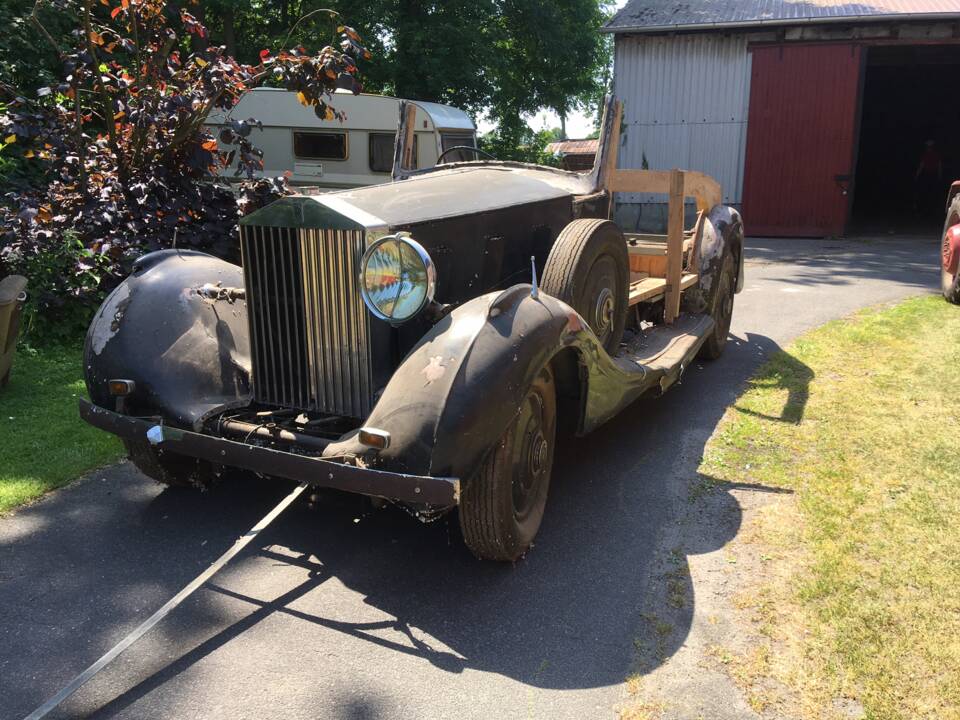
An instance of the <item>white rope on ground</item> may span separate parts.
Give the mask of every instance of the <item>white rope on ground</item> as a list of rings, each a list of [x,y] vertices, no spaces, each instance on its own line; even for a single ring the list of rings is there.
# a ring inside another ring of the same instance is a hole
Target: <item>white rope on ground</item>
[[[200,575],[192,581],[151,616],[99,659],[72,680],[69,684],[26,717],[25,720],[39,720],[43,718],[144,635],[187,598],[204,584],[242,550],[263,530],[268,526],[308,488],[308,484],[302,482],[268,514],[246,533],[235,541],[234,545],[229,549]]]

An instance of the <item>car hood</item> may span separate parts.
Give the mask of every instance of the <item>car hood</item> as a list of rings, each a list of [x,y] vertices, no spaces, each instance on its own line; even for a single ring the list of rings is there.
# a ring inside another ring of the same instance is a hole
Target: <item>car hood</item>
[[[240,224],[279,227],[311,227],[341,229],[385,229],[453,217],[467,216],[504,208],[591,193],[592,184],[589,176],[535,166],[486,163],[459,165],[380,185],[316,195],[298,195],[281,199],[244,218]]]

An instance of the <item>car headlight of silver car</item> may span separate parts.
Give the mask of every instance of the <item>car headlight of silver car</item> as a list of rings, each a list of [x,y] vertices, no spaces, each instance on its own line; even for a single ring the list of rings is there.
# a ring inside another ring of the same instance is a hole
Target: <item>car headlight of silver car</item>
[[[397,234],[381,238],[368,247],[361,261],[361,290],[364,302],[373,315],[394,324],[400,324],[414,317],[433,300],[436,282],[436,271],[428,252],[408,234]]]

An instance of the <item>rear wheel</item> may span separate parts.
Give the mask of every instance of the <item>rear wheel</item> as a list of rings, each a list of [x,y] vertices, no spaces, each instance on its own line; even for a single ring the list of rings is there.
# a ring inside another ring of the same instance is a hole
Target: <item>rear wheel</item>
[[[586,321],[609,354],[616,354],[624,331],[628,306],[629,263],[625,240],[618,227],[611,221],[599,219],[576,219],[566,226],[551,249],[542,277],[542,291],[572,306]]]
[[[960,268],[957,264],[956,255],[960,254],[960,249],[955,245],[951,246],[951,239],[947,234],[948,230],[955,225],[960,224],[960,194],[952,200],[948,210],[942,236],[941,287],[944,297],[950,302],[960,305]]]
[[[701,357],[712,360],[720,357],[724,350],[731,325],[736,287],[736,265],[732,252],[725,252],[717,287],[712,299],[709,313],[715,322],[713,330],[702,347],[700,353]]]
[[[459,508],[461,528],[466,544],[478,558],[498,561],[516,561],[529,548],[541,524],[546,504],[554,455],[556,434],[556,394],[553,374],[549,366],[540,371],[526,395],[516,418],[506,430],[472,479],[465,487]]]
[[[214,472],[209,462],[156,449],[146,440],[123,440],[131,462],[144,474],[161,483],[176,487],[187,487],[208,488],[214,481]]]

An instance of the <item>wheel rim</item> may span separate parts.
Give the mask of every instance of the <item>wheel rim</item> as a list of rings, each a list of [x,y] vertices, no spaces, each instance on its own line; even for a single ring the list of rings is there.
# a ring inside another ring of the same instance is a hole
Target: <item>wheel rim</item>
[[[522,523],[536,506],[540,495],[540,490],[549,473],[551,447],[547,436],[544,415],[545,406],[544,400],[535,388],[530,392],[525,400],[517,421],[517,430],[513,451],[513,471],[512,492],[515,519]]]
[[[960,224],[960,218],[956,215],[950,215],[946,223],[941,243],[941,264],[942,276],[945,288],[948,283],[952,286],[960,275],[960,267],[951,273],[950,267],[951,261],[955,261],[955,256],[956,250],[952,243],[951,238],[950,231],[955,225]]]
[[[584,315],[595,334],[602,344],[606,344],[613,332],[615,323],[616,301],[614,289],[617,285],[617,268],[614,259],[608,256],[602,256],[594,263],[588,275],[584,293]]]
[[[603,288],[598,296],[594,311],[593,323],[596,327],[598,336],[608,337],[613,324],[614,302],[613,292],[607,287]]]

